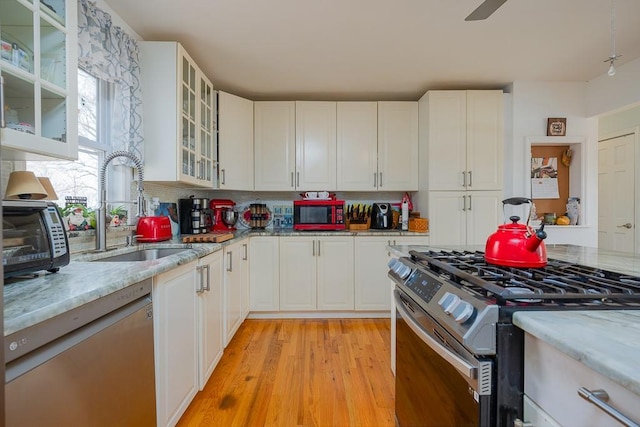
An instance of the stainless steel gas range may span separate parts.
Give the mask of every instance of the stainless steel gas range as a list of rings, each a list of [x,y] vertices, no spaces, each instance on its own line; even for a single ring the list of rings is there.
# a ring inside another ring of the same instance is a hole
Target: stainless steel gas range
[[[512,324],[513,312],[524,310],[573,310],[640,309],[640,278],[568,262],[550,259],[546,267],[533,269],[504,267],[486,264],[483,252],[442,250],[421,252],[411,251],[410,256],[390,260],[389,277],[395,282],[396,330],[396,416],[398,426],[514,426],[514,422],[523,417],[524,372],[524,332]]]

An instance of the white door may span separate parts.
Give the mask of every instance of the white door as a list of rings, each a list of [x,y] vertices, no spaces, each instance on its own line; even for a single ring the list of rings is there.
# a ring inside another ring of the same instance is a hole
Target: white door
[[[294,178],[295,170],[295,101],[262,101],[254,103],[254,146],[255,164],[254,185],[255,191],[272,190],[295,190]]]
[[[316,243],[317,285],[317,310],[354,310],[354,238],[350,236],[340,237],[333,237],[317,238]]]
[[[466,244],[471,245],[484,245],[488,237],[496,231],[498,226],[502,221],[502,191],[474,191],[472,192],[467,192],[467,202],[466,207],[467,211],[467,235]]]
[[[253,236],[250,240],[250,300],[250,311],[279,311],[279,283],[280,279],[279,260],[279,237],[275,236]]]
[[[418,170],[419,166],[418,151],[418,103],[410,101],[378,102],[378,189],[382,191],[414,191],[418,189]]]
[[[462,245],[466,244],[467,236],[467,215],[466,213],[467,193],[463,191],[430,191],[428,196],[429,204],[429,231],[431,244],[436,245]]]
[[[336,188],[336,102],[308,101],[296,101],[296,188],[303,190],[330,190]]]
[[[377,187],[377,164],[378,160],[377,125],[377,102],[337,102],[337,189],[344,191],[374,191]]]
[[[242,288],[243,284],[242,269],[242,257],[243,251],[240,243],[235,243],[228,246],[224,249],[225,262],[224,285],[224,290],[225,294],[224,299],[225,303],[224,310],[225,314],[224,333],[223,340],[225,348],[226,347],[242,322]]]
[[[634,145],[634,133],[599,142],[598,169],[598,248],[629,252],[635,252],[635,222]]]
[[[253,174],[253,140],[254,136],[253,127],[254,114],[253,109],[253,101],[220,91],[218,101],[218,119],[219,183],[220,189],[237,190],[253,190],[254,181]]]
[[[279,256],[280,260],[280,311],[309,310],[316,310],[316,240],[311,237],[299,237],[284,237],[280,238]]]

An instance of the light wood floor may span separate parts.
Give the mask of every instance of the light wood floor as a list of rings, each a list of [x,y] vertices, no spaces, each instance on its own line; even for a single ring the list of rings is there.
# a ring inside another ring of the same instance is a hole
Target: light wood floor
[[[371,426],[379,427],[394,426],[394,384],[390,364],[390,319],[288,319],[284,320],[246,320],[233,338],[204,390],[198,394],[177,426],[321,426]]]

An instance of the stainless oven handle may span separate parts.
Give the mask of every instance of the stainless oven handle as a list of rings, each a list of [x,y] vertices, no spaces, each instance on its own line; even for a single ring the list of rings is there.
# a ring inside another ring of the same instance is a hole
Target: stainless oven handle
[[[584,387],[580,387],[577,391],[579,396],[598,407],[600,409],[624,425],[630,427],[639,427],[640,425],[636,423],[614,407],[607,403],[609,400],[609,394],[604,390],[599,389],[597,390],[590,390]]]
[[[475,380],[477,377],[477,368],[464,360],[449,350],[444,347],[423,330],[421,326],[415,322],[410,314],[405,307],[396,289],[394,295],[395,303],[398,311],[416,335],[434,351],[463,375],[471,380]]]

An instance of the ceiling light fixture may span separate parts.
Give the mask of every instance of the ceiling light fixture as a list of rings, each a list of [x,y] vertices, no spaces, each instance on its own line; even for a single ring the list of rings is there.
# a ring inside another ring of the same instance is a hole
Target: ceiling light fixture
[[[615,52],[615,0],[612,0],[611,17],[611,55],[603,62],[609,62],[610,65],[607,74],[610,76],[614,76],[616,72],[614,65],[615,61],[623,55],[617,55]]]

